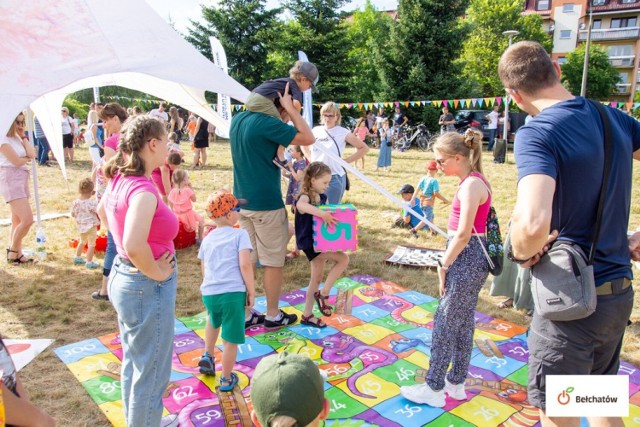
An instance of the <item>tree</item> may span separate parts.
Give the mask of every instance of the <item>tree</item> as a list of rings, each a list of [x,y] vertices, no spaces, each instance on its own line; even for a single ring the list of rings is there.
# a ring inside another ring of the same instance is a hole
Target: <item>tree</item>
[[[348,30],[351,46],[348,62],[351,75],[349,86],[351,99],[360,100],[384,100],[379,98],[381,78],[378,66],[382,61],[381,51],[385,49],[389,31],[393,23],[392,18],[387,14],[379,11],[372,5],[371,1],[367,0],[363,10],[354,12]]]
[[[599,46],[591,44],[589,55],[589,60],[587,78],[586,96],[594,99],[605,100],[616,91],[616,85],[620,80],[620,75],[616,68],[610,64],[606,51]],[[566,63],[562,67],[562,73],[561,80],[572,94],[579,95],[581,90],[582,77],[585,52],[585,45],[581,44],[575,51],[568,54]]]
[[[460,60],[463,67],[463,74],[466,80],[472,83],[474,90],[466,96],[494,96],[503,92],[503,87],[497,73],[498,62],[502,53],[508,46],[508,37],[502,34],[508,30],[515,30],[521,32],[514,40],[528,40],[540,42],[547,51],[551,51],[552,41],[550,37],[543,29],[541,16],[535,15],[521,15],[522,9],[522,0],[471,0],[465,19],[461,19],[460,25],[469,28],[469,35],[464,44]]]
[[[459,71],[453,62],[457,57],[465,37],[465,29],[457,25],[458,18],[463,15],[468,5],[468,0],[399,0],[398,20],[391,30],[390,40],[382,56],[382,61],[379,65],[382,72],[381,94],[388,99],[438,99],[454,97],[461,93]]]
[[[192,20],[186,39],[208,58],[212,57],[209,36],[215,36],[220,41],[225,50],[229,69],[229,74],[243,85],[252,88],[262,82],[267,71],[267,46],[271,41],[280,24],[276,18],[281,9],[265,10],[265,0],[220,0],[216,7],[201,6],[205,23],[201,24]]]
[[[273,77],[282,77],[288,74],[288,70],[298,58],[297,51],[301,50],[305,52],[309,60],[317,65],[319,72],[319,99],[336,101],[340,102],[348,99],[350,89],[349,85],[350,71],[345,62],[351,47],[347,35],[347,26],[343,19],[344,14],[338,10],[347,0],[290,0],[285,3],[285,7],[293,18],[285,23],[271,45],[269,56],[269,65],[272,66]]]

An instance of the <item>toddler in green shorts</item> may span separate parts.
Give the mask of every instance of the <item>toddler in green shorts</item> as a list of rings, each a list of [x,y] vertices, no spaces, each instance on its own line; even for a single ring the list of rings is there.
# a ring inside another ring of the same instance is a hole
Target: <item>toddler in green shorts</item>
[[[223,341],[222,371],[220,391],[231,391],[238,382],[238,377],[233,371],[237,353],[237,346],[245,342],[246,313],[253,319],[264,321],[264,316],[258,316],[249,309],[253,307],[255,291],[253,268],[250,257],[252,248],[248,234],[244,229],[232,228],[239,220],[239,202],[232,194],[222,191],[218,191],[208,199],[206,210],[210,218],[215,222],[216,226],[203,240],[197,256],[201,261],[203,280],[200,288],[203,301],[208,313],[208,319],[205,331],[205,352],[198,363],[202,374],[215,375],[213,358],[216,342],[220,333]]]

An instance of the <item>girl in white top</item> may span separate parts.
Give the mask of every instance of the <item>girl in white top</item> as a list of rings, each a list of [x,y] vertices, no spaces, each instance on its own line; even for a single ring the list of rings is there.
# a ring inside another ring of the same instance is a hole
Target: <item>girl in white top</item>
[[[12,222],[10,237],[10,245],[7,249],[7,261],[14,264],[30,263],[32,260],[24,256],[22,252],[22,241],[28,232],[33,222],[33,216],[29,201],[29,173],[28,162],[35,158],[35,151],[33,146],[25,136],[24,132],[26,124],[24,114],[20,113],[13,122],[6,135],[0,138],[0,193],[6,202],[10,206]]]
[[[346,178],[345,171],[340,164],[327,156],[318,146],[321,145],[327,148],[337,155],[342,156],[346,147],[346,142],[356,148],[356,152],[344,160],[350,164],[366,155],[370,148],[359,138],[344,127],[340,126],[341,118],[341,114],[339,109],[334,102],[327,102],[322,107],[320,112],[321,120],[321,125],[314,127],[312,131],[315,137],[315,144],[310,146],[302,147],[306,157],[312,162],[319,161],[327,165],[331,170],[332,176],[328,187],[325,192],[329,204],[340,204],[346,188]]]

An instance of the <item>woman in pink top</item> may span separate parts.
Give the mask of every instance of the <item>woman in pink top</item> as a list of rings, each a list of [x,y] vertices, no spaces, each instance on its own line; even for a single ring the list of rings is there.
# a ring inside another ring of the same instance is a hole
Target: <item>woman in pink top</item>
[[[100,217],[106,217],[117,251],[109,279],[109,296],[117,313],[123,353],[121,376],[121,388],[126,424],[130,426],[159,426],[163,409],[162,396],[168,385],[171,369],[177,277],[177,268],[173,241],[178,231],[178,221],[174,214],[163,202],[150,176],[152,171],[163,164],[168,151],[166,127],[162,122],[150,116],[136,116],[123,126],[118,154],[104,167],[104,174],[110,181],[99,207]]]
[[[401,388],[401,394],[410,401],[437,407],[445,407],[445,393],[453,400],[467,400],[464,383],[467,374],[472,351],[474,328],[474,314],[479,292],[488,277],[489,266],[481,245],[486,245],[484,234],[491,201],[490,187],[482,174],[481,156],[482,136],[479,132],[469,130],[463,135],[453,132],[447,132],[440,136],[434,145],[435,158],[438,166],[446,176],[456,176],[461,180],[453,202],[448,224],[449,240],[445,253],[438,263],[439,287],[441,297],[434,319],[431,359],[425,383]],[[451,370],[447,371],[451,363]]]
[[[104,153],[103,161],[95,166],[101,168],[103,164],[108,163],[116,154],[118,150],[118,144],[120,140],[120,134],[123,123],[128,119],[128,115],[125,109],[119,103],[107,103],[98,114],[101,120],[106,134],[110,135],[105,141],[103,145]],[[116,249],[111,232],[107,230],[107,245],[103,265],[103,273],[101,285],[101,289],[92,293],[92,298],[96,300],[108,301],[108,279],[116,253]],[[104,176],[101,170],[96,172],[96,177],[103,175],[99,178],[104,179]],[[105,220],[103,216],[100,220],[104,223]],[[105,230],[107,226],[100,229]]]

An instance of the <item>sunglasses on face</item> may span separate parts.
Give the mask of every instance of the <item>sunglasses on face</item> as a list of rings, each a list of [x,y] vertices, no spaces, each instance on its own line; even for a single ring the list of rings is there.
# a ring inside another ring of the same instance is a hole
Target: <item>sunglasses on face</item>
[[[26,120],[18,121],[20,120],[16,120],[15,123],[18,125],[24,126],[26,122],[24,121]]]
[[[452,156],[451,156],[444,159],[435,159],[436,163],[441,166],[445,164]]]

